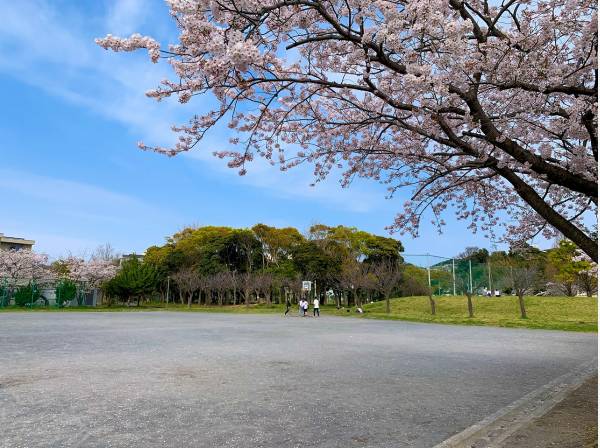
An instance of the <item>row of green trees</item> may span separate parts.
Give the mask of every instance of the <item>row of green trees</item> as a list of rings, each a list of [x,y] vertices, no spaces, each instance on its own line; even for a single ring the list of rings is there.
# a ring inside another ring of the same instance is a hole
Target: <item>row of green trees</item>
[[[563,240],[553,249],[542,251],[528,246],[490,253],[486,249],[469,248],[454,258],[426,268],[407,263],[402,257],[403,247],[398,240],[371,234],[352,227],[313,225],[304,236],[296,228],[277,228],[259,224],[249,229],[211,226],[185,229],[168,238],[164,245],[150,247],[141,262],[135,257],[124,262],[116,276],[104,285],[105,297],[129,303],[154,299],[211,305],[296,302],[304,293],[301,289],[302,279],[314,282],[311,294],[341,306],[360,305],[366,301],[386,299],[389,311],[389,297],[394,296],[429,295],[432,315],[436,313],[434,290],[464,294],[469,315],[474,316],[472,297],[486,287],[517,295],[523,317],[527,317],[523,295],[539,293],[570,295],[582,290],[592,295],[596,285],[595,266],[583,257],[572,243]]]
[[[167,293],[182,300],[190,297],[189,290],[193,289],[193,300],[206,302],[205,284],[218,285],[230,284],[229,290],[222,300],[218,299],[220,289],[215,287],[208,300],[217,303],[249,303],[260,299],[281,302],[286,299],[286,291],[296,301],[299,295],[296,286],[303,280],[311,280],[316,287],[316,293],[324,298],[324,292],[332,289],[340,291],[342,283],[356,282],[355,291],[359,289],[360,275],[351,275],[362,267],[385,263],[398,267],[402,261],[402,244],[396,239],[375,235],[352,227],[313,225],[305,236],[294,228],[276,228],[259,223],[250,229],[212,226],[184,229],[168,238],[164,246],[154,246],[147,249],[142,262],[132,259],[125,262],[117,275],[104,285],[105,294],[109,297],[123,301],[139,301],[149,297],[156,291],[162,301],[166,300]],[[188,286],[197,282],[197,287]]]

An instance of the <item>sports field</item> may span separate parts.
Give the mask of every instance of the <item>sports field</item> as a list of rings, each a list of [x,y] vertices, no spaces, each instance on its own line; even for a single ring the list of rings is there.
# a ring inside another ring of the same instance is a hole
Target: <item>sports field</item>
[[[272,315],[160,312],[124,313],[0,313],[0,447],[270,447],[430,447],[595,357],[598,337],[593,333],[455,326],[332,317],[309,319]]]
[[[344,316],[450,324],[487,326],[593,332],[597,332],[598,314],[598,306],[597,297],[547,297],[529,296],[525,297],[528,319],[521,319],[517,299],[513,296],[492,297],[473,297],[474,317],[468,318],[466,297],[462,296],[435,297],[437,314],[431,315],[428,297],[406,297],[391,299],[391,314],[385,313],[385,301],[363,304],[364,314],[358,315],[353,308],[339,309],[331,305],[321,305],[321,312],[325,315]],[[84,310],[106,312],[162,311],[160,310],[249,314],[284,314],[285,307],[280,304],[253,304],[248,307],[243,305],[227,306],[199,306],[195,304],[189,309],[186,305],[155,303],[129,307],[119,306],[90,308],[78,307],[57,308],[53,307],[36,307],[32,309],[17,307],[0,308],[0,312],[45,311],[60,312],[79,312]],[[295,305],[289,310],[292,315],[298,311]]]

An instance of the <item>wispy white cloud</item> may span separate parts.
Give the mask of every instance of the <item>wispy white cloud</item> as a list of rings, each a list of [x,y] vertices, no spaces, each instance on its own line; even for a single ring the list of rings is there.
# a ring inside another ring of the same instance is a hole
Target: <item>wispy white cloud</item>
[[[118,55],[109,53],[95,45],[93,36],[81,26],[85,19],[72,12],[71,16],[62,10],[60,15],[46,1],[36,1],[10,2],[0,3],[0,15],[3,19],[3,25],[0,29],[0,70],[23,81],[42,89],[53,95],[87,108],[108,118],[126,124],[135,132],[164,145],[175,141],[170,129],[171,124],[180,121],[178,115],[184,113],[169,100],[158,104],[145,97],[145,91],[156,86],[158,82],[169,75],[168,64],[151,64],[143,54]],[[132,1],[121,1],[114,4],[101,28],[109,30],[112,25],[121,28],[137,25],[144,14],[142,2]]]
[[[362,187],[342,188],[334,173],[324,181],[311,185],[314,178],[310,166],[297,167],[292,170],[282,173],[277,167],[273,167],[263,160],[257,160],[250,165],[246,174],[238,178],[237,182],[242,185],[269,190],[275,197],[291,199],[301,199],[307,202],[313,201],[323,204],[328,204],[336,209],[340,209],[357,213],[367,213],[383,208],[385,204],[384,192],[374,190],[374,188],[363,185]],[[224,172],[228,170],[227,175],[237,175],[235,171],[229,169],[223,164],[213,168]]]
[[[117,219],[126,209],[131,213],[137,212],[144,215],[158,211],[154,207],[135,197],[111,191],[100,187],[85,183],[37,175],[20,171],[0,169],[0,190],[6,194],[23,196],[45,204],[52,207],[60,207],[87,216],[92,219],[97,219],[101,216],[112,219]]]
[[[207,96],[183,106],[173,99],[157,103],[145,97],[144,92],[155,87],[160,80],[170,76],[170,68],[167,63],[151,64],[143,52],[136,54],[116,54],[105,51],[94,44],[93,38],[83,26],[84,20],[73,12],[59,15],[50,2],[32,1],[0,3],[0,14],[4,19],[4,27],[0,28],[0,69],[54,95],[126,125],[132,133],[148,144],[169,146],[177,139],[171,130],[171,124],[185,122],[192,113],[203,113],[215,104],[215,100]],[[233,170],[226,168],[226,162],[213,157],[211,152],[228,146],[229,129],[223,126],[208,134],[200,149],[189,154],[190,163],[202,164],[203,170],[225,176],[241,188],[260,188],[273,197],[298,198],[317,201],[337,209],[364,213],[383,207],[385,190],[361,184],[349,190],[342,189],[334,177],[313,187],[309,186],[313,179],[309,166],[283,173],[262,160],[253,162],[246,176],[241,177]],[[99,26],[114,34],[128,34],[142,25],[152,11],[145,0],[119,0],[111,3]]]
[[[106,23],[112,34],[119,35],[127,35],[139,31],[141,25],[145,22],[149,9],[146,1],[142,0],[117,0],[109,6]]]
[[[279,165],[272,165],[264,159],[258,158],[248,165],[247,172],[244,176],[239,176],[237,169],[227,168],[227,160],[215,158],[212,154],[214,150],[235,149],[228,142],[226,130],[218,129],[213,134],[208,134],[199,145],[198,149],[184,154],[184,156],[199,162],[213,172],[223,176],[227,176],[242,187],[260,188],[270,192],[272,196],[279,198],[307,200],[329,205],[336,209],[359,213],[366,213],[382,209],[389,208],[389,201],[385,200],[386,188],[371,181],[358,180],[348,188],[342,188],[339,182],[340,174],[334,172],[326,179],[313,185],[315,179],[311,165],[305,164],[283,172],[279,169]]]
[[[141,250],[146,246],[132,247],[128,235],[135,234],[139,236],[144,234],[144,223],[150,221],[161,228],[169,229],[171,219],[181,219],[178,214],[164,208],[159,208],[136,197],[113,191],[87,183],[44,176],[14,170],[0,169],[0,193],[3,198],[3,209],[7,211],[2,218],[0,231],[5,233],[12,232],[19,236],[37,239],[36,249],[56,257],[68,251],[79,252],[92,249],[99,244],[109,241],[122,251]],[[155,235],[150,237],[144,243],[154,241]]]

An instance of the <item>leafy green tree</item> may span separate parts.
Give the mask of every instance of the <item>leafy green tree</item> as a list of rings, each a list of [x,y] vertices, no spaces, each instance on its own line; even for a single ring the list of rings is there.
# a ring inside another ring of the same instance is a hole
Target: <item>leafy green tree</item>
[[[67,279],[63,279],[56,284],[55,291],[56,302],[57,306],[62,307],[67,303],[74,299],[77,294],[77,285],[73,282]]]
[[[473,262],[482,264],[486,263],[489,256],[487,249],[475,247],[466,247],[462,253],[457,256],[457,259],[464,260],[470,260]]]
[[[326,286],[330,286],[338,280],[341,267],[341,257],[337,256],[327,251],[315,241],[310,240],[296,246],[293,251],[293,261],[297,271],[303,275],[305,279],[317,281],[317,288],[322,288]]]
[[[561,240],[557,247],[548,251],[548,267],[547,271],[550,275],[551,279],[559,285],[564,293],[568,296],[574,296],[577,292],[576,288],[579,278],[580,272],[590,269],[590,262],[579,257],[579,251],[576,245],[570,241],[566,240]]]
[[[403,264],[403,277],[400,286],[400,292],[402,296],[415,296],[428,295],[429,288],[428,287],[428,283],[427,270],[423,268],[410,264]]]
[[[260,223],[251,228],[262,247],[262,255],[263,269],[273,266],[277,266],[289,259],[294,248],[305,241],[305,239],[298,230],[292,227],[282,228],[271,227]]]
[[[324,249],[335,253],[342,258],[349,257],[357,259],[358,261],[373,262],[391,261],[394,262],[401,261],[400,253],[404,250],[401,242],[395,239],[376,235],[358,229],[354,227],[339,226],[333,227],[327,226],[323,224],[315,224],[309,230],[309,239],[316,242]]]
[[[16,305],[22,307],[29,305],[31,305],[41,298],[41,293],[39,289],[36,284],[31,282],[26,285],[21,286],[15,291],[14,298]]]
[[[118,274],[106,283],[105,291],[110,295],[118,297],[123,301],[129,302],[132,298],[136,300],[138,307],[141,300],[156,290],[158,275],[156,268],[152,265],[147,263],[142,263],[135,257],[124,261]]]

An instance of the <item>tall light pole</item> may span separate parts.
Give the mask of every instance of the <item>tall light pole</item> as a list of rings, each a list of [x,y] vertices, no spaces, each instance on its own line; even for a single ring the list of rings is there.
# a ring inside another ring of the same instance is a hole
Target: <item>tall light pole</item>
[[[490,292],[492,291],[491,268],[490,260],[488,256],[487,264],[488,266],[488,284]]]
[[[455,261],[456,260],[452,259],[452,268],[453,286],[453,295],[456,296],[456,287],[455,270]]]
[[[430,268],[429,255],[427,252],[426,257],[426,258],[428,277],[428,283],[430,292],[431,294],[431,277]]]
[[[472,262],[473,261],[469,260],[469,286],[470,292],[472,295],[473,291],[472,272]]]
[[[170,276],[168,276],[167,279],[167,286],[166,301],[167,307],[169,303],[170,283]]]

